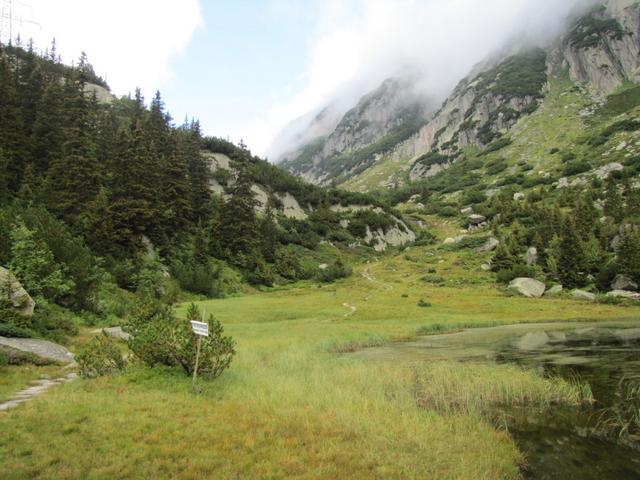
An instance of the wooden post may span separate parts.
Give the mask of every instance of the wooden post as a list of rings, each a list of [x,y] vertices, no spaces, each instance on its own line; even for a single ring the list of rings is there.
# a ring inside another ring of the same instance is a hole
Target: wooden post
[[[193,387],[195,388],[197,376],[197,372],[199,363],[200,350],[201,344],[201,336],[198,336],[197,341],[197,347],[195,364],[192,382]]]

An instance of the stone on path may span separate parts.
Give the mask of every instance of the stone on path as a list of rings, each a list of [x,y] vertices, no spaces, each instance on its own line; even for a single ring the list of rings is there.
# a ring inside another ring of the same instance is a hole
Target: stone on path
[[[109,327],[93,330],[92,333],[96,334],[103,333],[111,337],[123,340],[129,340],[131,336],[129,333],[123,331],[122,327]]]

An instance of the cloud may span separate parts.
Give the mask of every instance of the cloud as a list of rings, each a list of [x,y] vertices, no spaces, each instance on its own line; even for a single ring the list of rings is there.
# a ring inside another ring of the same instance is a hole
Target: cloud
[[[115,94],[126,94],[139,85],[147,96],[172,79],[170,60],[184,50],[196,29],[202,24],[199,0],[182,0],[178,2],[171,0],[111,0],[107,2],[95,0],[25,0],[13,2],[13,29],[14,37],[19,33],[23,40],[33,38],[37,48],[42,50],[50,45],[52,38],[56,39],[59,51],[65,64],[77,59],[82,51],[86,52],[98,75],[107,76],[108,82]],[[8,33],[8,20],[4,19],[2,33],[4,42]]]
[[[267,147],[280,130],[292,120],[329,103],[336,96],[352,93],[354,103],[357,97],[373,89],[385,79],[407,68],[418,71],[422,78],[421,86],[429,96],[443,99],[460,80],[469,73],[473,66],[498,50],[515,43],[533,43],[544,44],[559,32],[574,9],[590,4],[590,0],[355,0],[348,1],[327,0],[319,6],[317,31],[308,56],[305,88],[283,104],[274,105],[264,118],[250,127],[248,138],[250,144],[259,152],[280,153]]]

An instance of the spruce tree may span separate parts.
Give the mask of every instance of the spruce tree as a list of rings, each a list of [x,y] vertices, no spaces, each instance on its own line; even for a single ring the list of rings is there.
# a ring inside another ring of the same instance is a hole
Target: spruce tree
[[[66,77],[65,90],[66,102],[65,115],[67,119],[64,133],[65,137],[60,158],[56,159],[52,165],[47,178],[47,196],[51,210],[58,216],[73,225],[80,217],[89,203],[94,200],[98,193],[102,181],[94,137],[94,117],[90,101],[86,98],[85,91],[86,79],[82,72],[84,57],[81,57],[80,70],[70,72]]]
[[[612,217],[616,222],[620,222],[624,217],[624,213],[623,202],[614,179],[612,176],[609,176],[606,182],[604,210],[606,215]]]
[[[617,254],[617,264],[619,273],[628,275],[633,278],[636,282],[640,281],[640,234],[636,228],[628,227],[624,231]]]
[[[583,285],[585,276],[585,267],[586,261],[582,243],[579,236],[574,220],[570,217],[565,219],[562,234],[560,238],[558,262],[558,276],[563,285],[569,288],[575,288]]]

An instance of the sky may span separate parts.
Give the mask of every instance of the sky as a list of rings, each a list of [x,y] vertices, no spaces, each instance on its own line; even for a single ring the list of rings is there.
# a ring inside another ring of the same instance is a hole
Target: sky
[[[55,38],[64,63],[70,63],[85,50],[96,72],[107,79],[114,94],[124,96],[139,86],[148,99],[159,89],[167,108],[178,124],[186,117],[198,117],[206,134],[245,142],[255,154],[265,155],[277,134],[293,119],[322,107],[347,91],[354,100],[406,66],[420,70],[423,90],[433,97],[443,97],[478,62],[500,48],[526,41],[542,43],[559,29],[569,12],[591,0],[171,0],[0,0],[0,39],[6,42],[10,30],[24,40],[32,37],[41,51]]]

